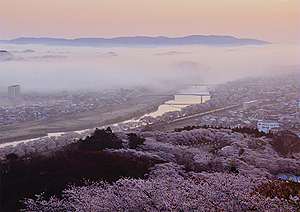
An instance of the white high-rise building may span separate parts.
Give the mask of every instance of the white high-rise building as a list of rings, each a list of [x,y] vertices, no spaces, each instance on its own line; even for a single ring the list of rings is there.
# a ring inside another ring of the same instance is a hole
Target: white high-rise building
[[[9,86],[8,89],[8,94],[9,98],[13,99],[17,99],[20,98],[20,85],[12,85],[14,86]]]

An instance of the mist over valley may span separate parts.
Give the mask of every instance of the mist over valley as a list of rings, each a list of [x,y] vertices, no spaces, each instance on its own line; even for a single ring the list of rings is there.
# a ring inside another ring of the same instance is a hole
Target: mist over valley
[[[218,83],[249,76],[262,75],[273,75],[279,73],[283,73],[292,66],[299,66],[299,47],[294,45],[275,44],[255,45],[231,46],[178,45],[142,45],[106,47],[54,45],[34,44],[29,43],[15,44],[0,43],[3,50],[0,54],[1,77],[0,81],[1,89],[5,90],[7,86],[14,84],[21,84],[23,92],[31,91],[40,92],[90,90],[99,90],[115,88],[141,86],[161,86],[167,83],[183,85],[183,84]]]

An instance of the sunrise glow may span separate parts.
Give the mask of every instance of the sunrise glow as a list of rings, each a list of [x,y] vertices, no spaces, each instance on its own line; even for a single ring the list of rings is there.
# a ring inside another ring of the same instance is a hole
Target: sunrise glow
[[[75,0],[66,0],[62,1],[58,0],[47,1],[33,0],[0,0],[0,39],[11,39],[19,37],[62,37],[66,38],[87,37],[111,37],[145,35],[150,36],[168,36],[172,37],[189,35],[194,34],[201,34],[208,35],[213,34],[255,38],[280,43],[299,43],[299,0],[253,0],[249,1],[239,0],[229,0],[225,1],[215,0],[208,1],[200,0],[190,0],[186,1],[176,0],[153,0],[149,1],[133,0],[118,1],[100,0],[89,0],[83,1]]]

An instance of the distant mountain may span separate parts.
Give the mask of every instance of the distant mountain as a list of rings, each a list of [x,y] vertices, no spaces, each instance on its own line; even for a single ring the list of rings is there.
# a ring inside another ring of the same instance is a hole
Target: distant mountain
[[[9,52],[5,50],[0,50],[0,61],[6,61],[13,60],[14,59],[14,55]]]
[[[29,49],[22,51],[22,53],[34,53],[36,51]]]
[[[172,38],[163,36],[155,37],[142,36],[128,37],[104,38],[82,38],[72,39],[50,38],[44,37],[46,38],[23,37],[19,38],[10,40],[5,40],[1,42],[7,43],[20,44],[36,44],[53,45],[57,45],[66,46],[64,45],[73,46],[125,46],[148,45],[194,45],[217,46],[231,46],[254,45],[261,45],[270,44],[269,42],[255,39],[243,38],[240,39],[230,36],[208,35],[210,36],[200,35],[193,35],[189,36]]]

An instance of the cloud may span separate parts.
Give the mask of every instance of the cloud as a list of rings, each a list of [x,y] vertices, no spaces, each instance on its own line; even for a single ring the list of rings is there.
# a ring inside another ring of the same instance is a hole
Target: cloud
[[[29,49],[22,51],[22,53],[34,53],[36,51]]]
[[[31,59],[38,60],[42,59],[40,60],[56,59],[68,59],[68,58],[67,56],[59,55],[46,55],[42,56],[40,56],[28,57]]]
[[[27,59],[24,59],[26,58],[16,57],[11,53],[5,50],[0,50],[0,60],[1,62],[16,61],[23,61]]]
[[[113,57],[118,56],[118,54],[114,52],[106,52],[108,53],[104,53],[99,56],[101,57]]]
[[[185,52],[173,51],[168,51],[170,52],[161,53],[157,53],[154,55],[162,55],[160,56],[169,55],[178,55],[189,54],[189,52]]]
[[[103,47],[74,47],[70,46],[64,47],[52,47],[40,45],[36,45],[26,46],[26,49],[34,49],[36,53],[23,53],[24,48],[10,44],[7,48],[20,51],[19,53],[11,54],[12,51],[4,52],[0,53],[0,61],[9,58],[14,58],[11,60],[20,60],[13,55],[20,56],[29,60],[25,62],[11,61],[12,62],[1,63],[1,73],[0,84],[7,86],[11,84],[20,84],[25,91],[97,90],[126,87],[142,86],[167,88],[178,85],[187,84],[218,83],[249,76],[259,75],[277,72],[274,67],[284,67],[279,69],[278,72],[284,72],[286,67],[295,65],[299,65],[298,54],[299,56],[299,48],[287,48],[283,45],[263,46],[256,47],[252,46],[245,46],[233,48],[223,47],[218,48],[214,47],[184,46],[165,46],[154,48]],[[57,52],[71,52],[67,54],[61,54]],[[9,56],[5,59],[3,55]]]

